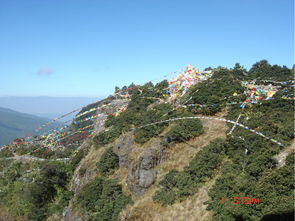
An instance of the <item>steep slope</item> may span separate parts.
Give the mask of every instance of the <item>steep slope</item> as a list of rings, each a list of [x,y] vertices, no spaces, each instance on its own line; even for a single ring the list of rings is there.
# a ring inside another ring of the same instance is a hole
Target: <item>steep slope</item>
[[[160,180],[171,170],[183,170],[184,167],[188,165],[193,158],[202,148],[206,147],[209,143],[217,138],[225,139],[227,127],[224,122],[214,122],[206,120],[202,120],[205,130],[204,134],[185,143],[180,143],[173,146],[165,152],[165,160],[160,164],[155,167],[158,172],[156,181],[142,197],[134,198],[134,205],[133,205],[125,210],[122,215],[122,220],[124,216],[128,220],[166,220],[168,221],[177,219],[180,220],[195,220],[199,218],[204,221],[206,216],[210,221],[211,213],[205,210],[206,206],[202,203],[208,200],[207,191],[212,185],[212,181],[209,182],[202,186],[196,194],[184,201],[174,204],[176,205],[165,207],[161,206],[153,201],[153,195],[154,195]],[[124,173],[121,170],[119,174]]]
[[[292,218],[294,191],[294,165],[293,150],[294,138],[293,91],[291,81],[279,82],[282,76],[290,77],[291,71],[278,67],[265,69],[265,62],[261,61],[251,71],[257,76],[269,77],[273,79],[256,81],[252,78],[245,81],[245,70],[240,67],[232,69],[220,68],[198,73],[192,66],[188,66],[185,72],[170,81],[163,81],[155,85],[148,83],[142,86],[129,85],[106,99],[86,106],[78,114],[70,130],[75,133],[86,127],[94,127],[93,133],[70,155],[70,160],[66,162],[49,161],[41,167],[42,162],[34,162],[37,164],[0,161],[0,166],[5,169],[0,180],[1,196],[0,207],[4,214],[6,210],[12,217],[36,220],[90,221],[163,220],[248,220],[252,221],[265,220],[269,217],[286,217],[285,220]],[[276,79],[273,70],[285,72]],[[240,203],[235,205],[234,197],[239,197]],[[249,203],[241,203],[248,198],[254,199]],[[282,160],[282,164],[274,159]]]
[[[157,216],[159,217],[165,213],[170,213],[173,209],[175,212],[175,208],[171,207],[167,209],[158,205],[153,202],[152,196],[156,190],[158,181],[171,169],[176,169],[180,170],[187,166],[188,164],[198,151],[207,145],[213,140],[217,138],[225,138],[227,127],[224,122],[213,123],[212,121],[204,120],[202,122],[204,126],[205,132],[200,136],[185,143],[176,144],[165,151],[158,153],[158,157],[163,157],[162,162],[155,167],[157,173],[156,182],[149,187],[144,195],[137,197],[133,197],[134,205],[126,209],[123,213],[122,218],[128,214],[128,220],[137,220],[141,216],[140,220],[157,220]],[[108,178],[119,180],[117,182],[123,185],[123,191],[127,194],[131,194],[126,183],[130,169],[129,165],[137,161],[144,154],[148,147],[158,150],[162,147],[159,144],[160,139],[156,138],[143,145],[136,145],[134,142],[134,135],[130,132],[119,137],[117,141],[112,145],[110,145],[96,149],[94,144],[90,147],[88,143],[83,144],[82,148],[89,149],[87,156],[85,156],[76,169],[73,176],[71,187],[74,193],[77,193],[84,185],[88,183],[100,174],[97,170],[96,164],[101,160],[101,157],[104,152],[109,146],[113,146],[115,151],[118,153],[121,164],[120,168]],[[81,218],[81,215],[71,203],[70,207],[65,210],[65,215],[64,220],[73,220]],[[190,207],[186,207],[187,202],[183,202],[179,205],[184,205],[185,211],[181,211],[182,214],[188,213],[194,208]],[[202,204],[207,199],[205,198],[200,199],[194,203]],[[79,173],[83,167],[86,170],[84,174]],[[208,212],[203,210],[204,215],[208,217]],[[203,188],[209,188],[206,184]],[[118,147],[120,147],[120,152],[118,152]],[[204,193],[204,189],[199,191]]]
[[[132,98],[127,111],[114,119],[110,118],[106,123],[106,131],[94,136],[93,145],[100,149],[96,150],[92,148],[87,156],[81,162],[80,167],[85,169],[86,179],[82,178],[82,187],[96,177],[103,175],[95,168],[106,150],[110,148],[117,154],[120,166],[106,177],[116,180],[121,185],[123,193],[132,196],[133,203],[121,212],[119,220],[219,220],[221,216],[223,220],[233,220],[240,216],[246,220],[258,220],[268,213],[268,206],[265,206],[263,212],[252,207],[246,213],[244,209],[238,210],[229,205],[224,208],[227,212],[220,211],[220,185],[224,185],[232,179],[236,182],[230,184],[236,188],[247,189],[246,180],[253,179],[263,183],[267,173],[276,174],[276,163],[271,161],[274,154],[279,152],[278,143],[274,138],[284,142],[288,146],[292,137],[290,121],[292,114],[286,108],[293,103],[279,98],[273,101],[263,101],[258,105],[242,110],[238,108],[239,100],[233,102],[225,109],[223,98],[242,90],[230,71],[221,69],[209,81],[191,88],[180,100],[172,96],[167,100],[171,103],[182,103],[188,100],[195,102],[209,103],[208,107],[197,109],[192,108],[193,116],[203,116],[197,114],[217,114],[202,121],[203,133],[184,141],[185,133],[172,129],[176,125],[172,123],[157,127],[153,125],[151,130],[145,128],[126,133],[130,128],[128,124],[135,126],[160,121],[166,122],[167,114],[161,115],[161,107],[164,99],[160,97],[157,102],[142,103],[136,96]],[[79,209],[79,202],[74,197],[72,207],[81,220],[92,219],[86,215],[84,209]],[[165,106],[166,113],[170,115],[168,119],[179,116],[183,109],[173,113],[169,106]],[[281,197],[292,197],[292,187]],[[259,192],[261,190],[251,188],[249,197],[255,197],[255,191]],[[291,205],[277,210],[287,214]],[[230,124],[230,129],[226,125],[224,120],[218,121],[212,119],[223,119],[225,116]],[[227,176],[244,177],[241,183],[233,178],[227,178]],[[234,193],[238,196],[245,193],[241,190]],[[232,197],[233,193],[224,192],[225,196]],[[279,96],[288,89],[284,89],[278,92]],[[232,131],[232,123],[237,120],[236,125]],[[128,118],[130,110],[134,119]],[[280,194],[274,197],[280,202]],[[177,123],[177,128],[182,128],[181,123]],[[246,160],[244,155],[245,149],[248,155]],[[142,97],[148,97],[142,90]],[[272,186],[277,192],[279,187]],[[155,109],[152,115],[147,114]],[[250,125],[251,132],[248,127],[242,125]],[[269,141],[261,137],[269,137]],[[223,138],[216,142],[215,138]],[[135,102],[141,105],[136,107]],[[137,113],[132,111],[133,106]],[[170,135],[176,132],[177,136]],[[287,174],[290,179],[293,175]],[[145,119],[145,115],[151,117]],[[287,172],[290,168],[284,168]],[[209,104],[215,102],[214,106]],[[72,220],[69,216],[67,220]],[[230,175],[234,171],[234,175]]]

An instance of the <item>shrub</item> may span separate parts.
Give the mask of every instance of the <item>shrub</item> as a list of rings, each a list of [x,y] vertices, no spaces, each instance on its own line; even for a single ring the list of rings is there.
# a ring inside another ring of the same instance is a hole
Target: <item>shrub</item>
[[[274,65],[270,65],[267,60],[261,60],[253,65],[249,71],[248,74],[248,79],[270,79],[279,81],[293,79],[293,75],[291,69],[290,69],[285,66]]]
[[[194,137],[198,136],[203,133],[203,127],[201,121],[198,119],[193,119],[189,120],[179,120],[170,130],[165,136],[167,140],[177,142],[181,142],[186,141]]]
[[[210,200],[206,202],[208,210],[213,210],[214,214],[214,220],[219,220],[220,216],[225,220],[231,220],[233,215],[241,217],[244,220],[261,220],[262,217],[270,213],[275,214],[286,214],[294,210],[294,206],[293,202],[294,196],[294,155],[290,154],[287,158],[285,166],[278,169],[268,169],[264,170],[259,180],[252,179],[250,175],[240,170],[236,164],[230,163],[225,164],[222,170],[221,177],[218,178],[209,192]],[[233,206],[233,202],[229,202],[235,197],[245,196],[253,198],[260,199],[261,203],[257,205],[244,205],[240,204],[238,208]],[[224,205],[220,206],[220,200],[222,196],[226,200]]]
[[[155,99],[150,99],[147,97],[159,97],[168,82],[164,81],[154,86],[150,83],[149,83],[141,87],[142,93],[140,94],[133,94],[126,111],[122,113],[116,117],[110,115],[105,123],[105,127],[110,127],[110,132],[101,132],[96,139],[99,146],[102,146],[112,142],[123,132],[128,132],[131,128],[154,122],[163,120],[173,116],[172,105],[168,104],[162,104],[156,105],[151,109],[147,111],[147,107],[155,102]],[[156,136],[163,131],[168,124],[161,124],[135,130],[135,141],[139,143],[144,143],[151,138]],[[115,132],[111,132],[112,129]]]
[[[153,197],[153,199],[154,201],[162,204],[163,205],[171,205],[175,202],[177,198],[176,193],[172,190],[168,191],[156,191],[156,192]]]
[[[169,119],[175,117],[176,111],[175,112],[170,104],[164,104],[166,103],[157,105],[152,109],[143,113],[142,113],[140,125],[145,125],[151,123]],[[162,123],[160,124],[153,125],[142,128],[140,128],[135,130],[135,141],[138,143],[144,143],[148,141],[149,139],[158,135],[170,124],[168,123]]]
[[[87,152],[87,150],[85,149],[80,149],[72,158],[70,162],[73,172],[74,171],[82,159],[86,156]]]
[[[198,185],[213,177],[213,173],[216,168],[220,165],[223,155],[224,150],[223,145],[223,141],[219,139],[216,139],[198,153],[184,170],[180,172],[172,170],[159,182],[160,190],[156,191],[153,197],[153,200],[163,205],[167,205],[172,204],[177,200],[183,200],[188,196],[196,193]]]
[[[96,164],[98,169],[101,174],[105,176],[108,175],[116,169],[119,168],[119,157],[113,151],[111,146],[110,148],[105,151],[101,157],[100,161]]]
[[[93,138],[93,141],[97,148],[101,147],[107,144],[112,142],[118,137],[119,137],[122,131],[121,128],[117,127],[114,126],[107,131],[103,131],[101,132]]]
[[[195,85],[189,88],[188,93],[180,100],[183,102],[190,100],[190,104],[198,104],[205,105],[202,107],[190,107],[189,110],[196,113],[201,113],[207,115],[211,115],[219,112],[226,102],[229,102],[225,98],[234,94],[235,93],[241,94],[244,90],[239,81],[235,80],[232,71],[225,69],[220,69],[215,72],[211,79],[205,81]],[[231,101],[243,101],[238,97],[236,98],[231,98]]]
[[[69,178],[66,170],[63,163],[49,162],[50,163],[45,162],[41,167],[40,176],[36,179],[34,183],[30,183],[25,189],[24,194],[27,200],[31,205],[28,212],[28,216],[30,220],[45,220],[49,213],[49,207],[50,203],[52,203],[58,192],[62,192],[67,191],[66,187]]]
[[[10,149],[6,148],[5,148],[1,150],[0,153],[0,158],[12,157],[13,155],[12,151]]]
[[[80,205],[90,217],[90,220],[101,221],[113,221],[117,220],[119,214],[126,206],[128,204],[132,203],[131,198],[123,194],[121,186],[118,185],[115,180],[109,180],[98,177],[96,179],[87,184],[80,190],[78,194],[76,203]]]
[[[79,174],[80,176],[84,176],[84,175],[86,172],[86,168],[82,167],[79,169]]]

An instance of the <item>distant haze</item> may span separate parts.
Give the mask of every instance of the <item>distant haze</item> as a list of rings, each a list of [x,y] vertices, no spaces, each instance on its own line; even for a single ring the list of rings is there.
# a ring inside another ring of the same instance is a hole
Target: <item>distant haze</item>
[[[36,97],[24,96],[25,97],[19,96],[4,96],[0,98],[0,107],[8,108],[24,113],[32,114],[43,117],[54,118],[78,108],[97,101],[102,99],[101,97],[96,98],[92,97],[54,97],[40,96]],[[69,118],[63,119],[68,120]]]

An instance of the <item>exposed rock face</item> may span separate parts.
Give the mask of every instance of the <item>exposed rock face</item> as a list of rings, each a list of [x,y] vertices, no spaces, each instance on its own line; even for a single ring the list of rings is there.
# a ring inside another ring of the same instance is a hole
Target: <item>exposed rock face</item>
[[[89,178],[91,177],[91,171],[87,170],[83,176],[80,176],[79,171],[79,170],[81,167],[81,165],[79,165],[76,169],[73,176],[71,185],[71,189],[74,193],[75,196],[76,194],[81,188],[83,186],[89,182]],[[71,200],[68,206],[64,208],[62,216],[63,216],[62,221],[83,221],[85,220],[80,217],[79,217],[75,214],[73,212],[71,208]]]
[[[286,149],[273,157],[277,162],[277,167],[279,168],[284,166],[285,165],[287,156],[292,153],[295,149],[295,141],[293,138],[291,145]]]
[[[85,220],[74,215],[70,207],[65,207],[62,215],[63,217],[62,221],[83,221]]]
[[[78,173],[82,165],[80,164],[76,169],[72,178],[71,185],[71,189],[74,193],[74,195],[85,185],[90,181],[90,178],[94,172],[86,168],[85,174],[82,176]],[[131,135],[127,135],[122,137],[120,142],[118,142],[117,153],[120,159],[120,166],[127,165],[127,160],[128,154],[131,150],[133,141]],[[98,114],[107,113],[111,113],[115,112],[115,107],[120,107],[128,104],[128,99],[115,99],[109,103],[106,107],[101,108],[95,113]],[[85,221],[83,219],[72,211],[72,202],[70,201],[69,205],[64,208],[62,221]],[[94,120],[95,126],[95,132],[98,133],[105,130],[104,123],[108,115],[106,114],[101,116]],[[83,144],[86,145],[86,143]]]
[[[128,167],[128,156],[131,151],[134,144],[133,132],[129,132],[129,133],[122,135],[119,137],[117,142],[116,145],[114,145],[113,151],[118,155],[119,159],[119,166],[122,167]]]
[[[85,174],[81,177],[78,172],[76,173],[74,173],[72,180],[71,191],[73,191],[75,195],[77,191],[85,184],[87,184],[91,175],[91,171],[87,170],[86,170]],[[81,168],[80,165],[77,169],[79,170]]]
[[[164,148],[160,146],[156,146],[159,148],[147,148],[139,158],[139,159],[133,162],[130,167],[127,179],[127,185],[131,192],[137,196],[143,195],[148,188],[154,183],[156,179],[157,173],[156,169],[154,169],[155,166],[161,162],[164,158]]]
[[[149,170],[146,170],[142,169],[144,170],[139,170],[139,186],[145,188],[147,188],[153,184],[156,178],[157,172],[157,171],[153,169]]]

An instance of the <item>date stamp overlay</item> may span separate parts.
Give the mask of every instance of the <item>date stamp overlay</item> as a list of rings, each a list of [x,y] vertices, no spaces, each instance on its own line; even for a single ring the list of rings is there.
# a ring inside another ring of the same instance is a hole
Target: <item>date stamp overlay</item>
[[[260,199],[249,197],[235,197],[227,199],[226,199],[223,197],[221,197],[221,204],[225,204],[225,202],[229,200],[231,202],[236,205],[243,204],[260,204]]]

